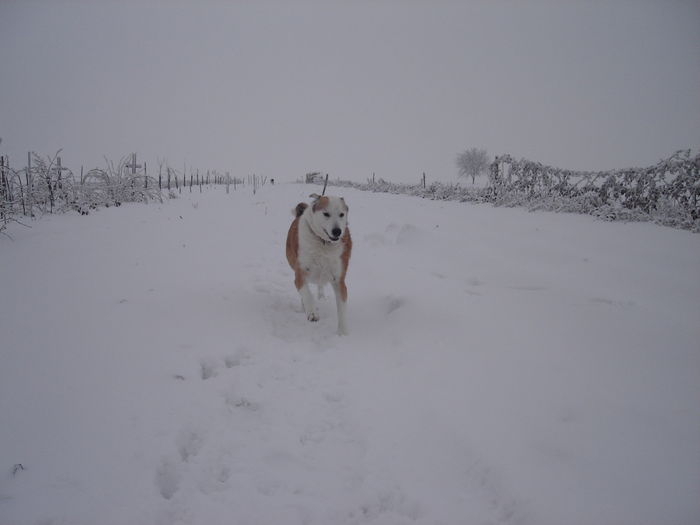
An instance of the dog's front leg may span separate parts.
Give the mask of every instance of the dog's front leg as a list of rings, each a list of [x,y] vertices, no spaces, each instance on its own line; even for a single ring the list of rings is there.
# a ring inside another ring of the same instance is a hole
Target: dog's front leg
[[[295,285],[300,295],[303,309],[306,314],[309,321],[318,321],[319,317],[314,302],[313,297],[308,284],[306,273],[301,270],[298,266],[295,270]]]
[[[314,322],[319,320],[318,312],[310,289],[308,284],[304,283],[299,290],[302,302],[302,305],[307,316],[307,320]]]
[[[337,335],[348,335],[346,320],[346,312],[347,290],[343,282],[333,281],[333,289],[335,294],[337,309],[338,322]]]

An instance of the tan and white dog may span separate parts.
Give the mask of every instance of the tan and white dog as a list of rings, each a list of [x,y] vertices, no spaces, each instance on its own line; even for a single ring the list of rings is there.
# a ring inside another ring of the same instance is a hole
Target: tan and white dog
[[[342,197],[312,195],[313,204],[299,203],[293,211],[295,218],[289,229],[286,244],[286,254],[288,262],[295,273],[295,285],[301,297],[302,305],[309,321],[317,321],[320,317],[308,284],[316,284],[318,288],[318,296],[322,298],[323,288],[327,283],[331,283],[335,294],[337,308],[338,324],[337,331],[339,335],[347,335],[346,314],[347,290],[345,280],[352,248],[352,242],[348,224],[348,207]]]

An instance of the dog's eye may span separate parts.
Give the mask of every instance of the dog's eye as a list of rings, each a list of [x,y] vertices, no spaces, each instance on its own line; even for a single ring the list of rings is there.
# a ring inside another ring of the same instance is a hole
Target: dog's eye
[[[330,217],[330,213],[326,212],[325,212],[322,214],[326,217]]]
[[[345,214],[344,213],[340,213],[339,217],[341,217],[341,218],[345,216]]]

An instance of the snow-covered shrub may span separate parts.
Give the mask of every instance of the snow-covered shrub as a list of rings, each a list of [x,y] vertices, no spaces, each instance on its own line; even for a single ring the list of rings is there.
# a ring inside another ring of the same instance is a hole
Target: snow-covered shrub
[[[698,231],[700,227],[700,205],[697,198],[700,193],[700,154],[692,156],[690,150],[682,150],[648,168],[632,168],[599,172],[576,172],[547,166],[524,159],[516,160],[507,155],[496,157],[490,168],[490,185],[493,191],[493,203],[501,205],[524,205],[532,208],[587,213],[611,220],[653,220],[662,224]]]
[[[79,205],[90,207],[120,205],[126,202],[147,202],[154,199],[162,200],[157,181],[140,172],[132,173],[127,166],[127,159],[126,157],[115,163],[106,159],[106,169],[95,168],[89,171],[81,181],[82,201]]]
[[[27,176],[27,193],[30,197],[31,207],[37,207],[41,213],[61,212],[70,208],[75,197],[74,181],[72,172],[67,168],[60,166],[58,153],[52,157],[42,157],[35,153],[31,153],[32,165],[26,168],[25,172]]]
[[[2,180],[0,200],[0,218],[9,218],[21,215],[25,216],[74,210],[86,215],[90,210],[102,206],[119,205],[124,202],[146,201],[161,198],[158,182],[141,172],[129,173],[125,159],[116,164],[107,160],[105,169],[96,168],[76,178],[71,170],[60,164],[59,150],[54,156],[43,157],[34,153],[30,153],[28,165],[19,171],[12,170],[4,163],[2,167]]]
[[[489,183],[487,187],[478,188],[435,182],[425,187],[421,184],[392,183],[383,179],[370,179],[365,183],[338,180],[328,182],[334,186],[349,187],[367,191],[412,195],[430,199],[491,203],[495,205],[511,207],[520,206],[530,209],[589,214],[608,220],[639,221],[654,221],[661,224],[700,232],[700,154],[692,156],[690,150],[682,150],[650,167],[594,172],[581,172],[557,168],[524,159],[516,160],[509,155],[497,156],[489,167]]]

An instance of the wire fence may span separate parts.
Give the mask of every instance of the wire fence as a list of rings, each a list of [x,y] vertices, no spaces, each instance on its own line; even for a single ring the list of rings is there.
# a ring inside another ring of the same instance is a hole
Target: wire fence
[[[159,163],[157,176],[149,175],[146,163],[138,164],[136,154],[129,155],[116,162],[105,159],[105,166],[84,171],[82,166],[78,175],[62,164],[59,150],[55,155],[43,157],[32,152],[28,153],[26,165],[19,169],[12,168],[6,156],[0,156],[0,232],[6,229],[9,222],[21,222],[23,218],[52,213],[58,213],[73,210],[86,216],[92,210],[102,207],[119,206],[123,203],[134,202],[162,201],[164,197],[174,198],[183,191],[203,191],[204,186],[225,185],[227,194],[232,186],[234,190],[249,184],[254,192],[267,183],[267,178],[252,174],[246,178],[233,177],[227,172],[188,170],[184,167],[179,171],[171,167],[164,160]]]

